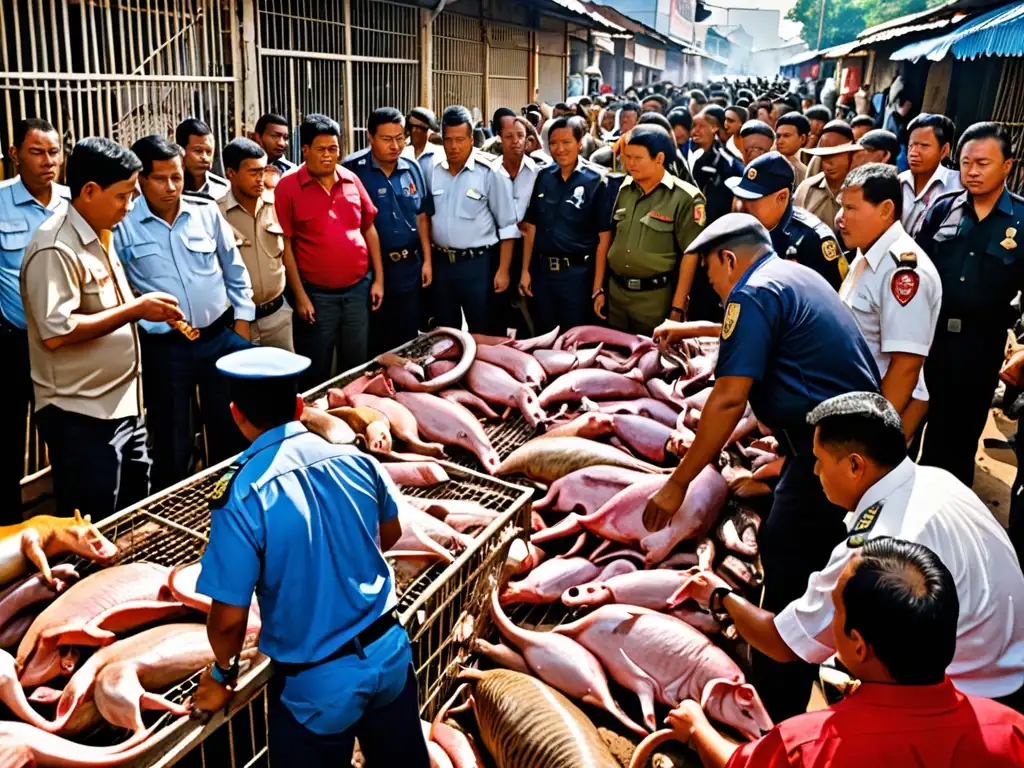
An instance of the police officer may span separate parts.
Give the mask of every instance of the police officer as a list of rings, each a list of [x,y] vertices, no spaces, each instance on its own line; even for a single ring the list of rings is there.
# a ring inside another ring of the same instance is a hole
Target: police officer
[[[689,297],[691,311],[703,317],[708,303],[695,284],[696,257],[684,258],[691,241],[698,235],[705,223],[705,207],[703,197],[695,187],[677,179],[665,170],[664,161],[675,145],[668,133],[657,125],[636,126],[627,141],[622,155],[631,175],[622,183],[613,206],[612,224],[614,233],[606,260],[598,250],[593,281],[594,312],[613,327],[647,335],[667,316],[682,320]],[[605,288],[606,268],[608,280]]]
[[[286,158],[289,147],[290,130],[288,122],[282,116],[271,113],[266,113],[260,117],[255,126],[253,140],[260,144],[267,154],[268,165],[275,167],[282,175],[298,166]]]
[[[652,532],[664,528],[680,505],[691,482],[720,453],[748,405],[777,439],[785,461],[770,510],[759,531],[758,544],[765,575],[763,609],[778,612],[805,591],[809,575],[825,566],[831,551],[844,535],[843,510],[828,502],[816,477],[811,428],[806,421],[807,413],[822,401],[849,391],[878,391],[880,377],[869,348],[855,322],[826,281],[807,267],[776,257],[768,231],[750,214],[727,214],[691,243],[688,250],[700,255],[712,286],[727,305],[720,329],[720,344],[713,391],[705,406],[695,440],[665,486],[649,500],[643,524]],[[753,658],[754,684],[775,721],[805,710],[815,669],[807,665],[781,665],[758,653]],[[716,332],[715,325],[667,323],[655,332],[659,342]]]
[[[68,188],[55,182],[62,164],[62,152],[60,136],[49,122],[32,118],[16,122],[10,154],[18,176],[0,183],[0,357],[7,367],[7,388],[0,409],[0,433],[4,448],[0,469],[0,524],[21,522],[22,499],[20,482],[24,473],[26,417],[32,394],[26,321],[20,291],[20,270],[25,250],[39,225],[50,217],[66,211],[70,197]]]
[[[525,219],[524,253],[519,288],[522,295],[531,297],[537,333],[547,332],[556,326],[566,329],[587,323],[592,317],[590,294],[595,260],[606,260],[612,236],[607,185],[601,173],[580,157],[584,127],[578,118],[561,117],[552,121],[549,137],[551,152],[556,164],[539,171]]]
[[[199,196],[182,195],[184,180],[180,148],[162,137],[153,135],[136,141],[132,149],[142,162],[139,183],[142,193],[115,233],[117,251],[133,289],[138,292],[161,291],[177,298],[183,310],[185,323],[175,330],[166,324],[142,323],[142,352],[146,401],[160,406],[148,410],[148,426],[153,435],[154,487],[164,488],[188,476],[194,436],[190,425],[193,396],[198,385],[210,463],[215,463],[234,454],[243,446],[242,438],[230,417],[226,384],[215,372],[215,361],[225,353],[249,347],[249,324],[255,317],[251,280],[235,243],[235,236],[213,201]]]
[[[430,247],[430,217],[433,213],[433,198],[428,194],[420,167],[414,160],[402,156],[405,138],[404,118],[399,110],[385,107],[375,110],[368,118],[367,131],[370,146],[346,158],[342,165],[357,176],[371,197],[378,211],[374,223],[379,238],[384,271],[384,298],[380,310],[371,316],[371,350],[374,354],[395,348],[416,336],[420,320],[421,291],[432,283],[432,265]]]
[[[816,431],[814,450],[820,481],[829,500],[849,512],[845,519],[846,537],[835,546],[825,567],[812,575],[800,597],[773,615],[757,608],[737,595],[715,574],[706,571],[690,585],[689,597],[734,621],[739,634],[758,650],[780,661],[800,659],[819,665],[836,653],[830,629],[835,613],[831,595],[843,572],[867,541],[881,537],[895,537],[929,547],[957,577],[955,585],[959,603],[955,652],[947,671],[957,688],[967,694],[999,699],[1013,695],[1024,686],[1024,612],[1018,608],[1024,599],[1024,578],[1005,530],[973,491],[943,469],[917,466],[908,456],[901,418],[889,401],[875,393],[853,392],[824,401],[809,413],[806,420]]]
[[[691,172],[697,186],[707,201],[707,221],[711,222],[731,211],[732,195],[725,183],[727,179],[742,174],[742,164],[721,146],[717,139],[717,132],[724,121],[724,110],[719,107],[712,106],[706,108],[694,117],[691,138],[692,148],[688,156]]]
[[[268,159],[267,154],[260,145],[248,139],[238,138],[226,145],[223,151],[223,158],[231,189],[218,204],[220,211],[232,229],[237,247],[252,281],[255,318],[249,329],[250,340],[254,343],[293,351],[293,311],[285,299],[286,274],[283,259],[283,230],[276,216],[273,192],[265,189],[264,180]]]
[[[940,197],[928,213],[916,239],[931,257],[941,277],[943,298],[935,340],[924,371],[931,401],[920,462],[945,468],[969,486],[973,482],[974,459],[998,377],[1008,330],[1013,321],[1010,301],[1024,285],[1024,199],[1010,192],[1005,185],[1014,162],[1011,141],[1006,129],[994,123],[978,123],[969,127],[961,137],[960,174],[965,190]]]
[[[757,158],[747,166],[742,176],[729,179],[727,184],[740,201],[742,210],[754,216],[770,231],[774,250],[783,257],[803,264],[820,273],[837,291],[847,273],[848,265],[832,230],[810,212],[793,205],[794,171],[789,162],[779,152],[771,152]]]
[[[424,768],[430,765],[419,719],[416,682],[408,636],[398,620],[393,576],[380,551],[390,549],[402,535],[396,488],[374,459],[351,447],[335,445],[307,431],[297,419],[303,407],[298,395],[298,376],[310,363],[309,359],[275,348],[255,348],[227,355],[216,363],[229,388],[234,420],[251,445],[232,464],[211,494],[211,528],[197,590],[213,599],[206,629],[216,660],[203,674],[192,703],[197,718],[226,707],[234,692],[255,590],[262,624],[258,648],[274,660],[268,721],[271,766],[317,768],[348,763],[357,736],[368,766],[406,766]]]
[[[431,219],[434,279],[434,318],[438,325],[460,327],[463,314],[471,331],[479,333],[488,331],[490,293],[504,293],[509,284],[513,245],[518,229],[511,187],[483,158],[474,154],[472,116],[465,107],[451,106],[442,115],[443,153],[435,153],[433,162],[422,163],[426,186],[433,198],[434,213]]]
[[[215,174],[210,170],[213,164],[215,153],[215,140],[209,125],[195,118],[188,118],[178,125],[175,132],[175,141],[182,149],[185,174],[185,189],[198,195],[204,196],[216,201],[222,200],[231,186],[226,179]]]
[[[942,297],[941,281],[931,259],[906,232],[901,223],[902,192],[896,166],[875,163],[861,166],[850,172],[840,193],[842,208],[837,218],[837,225],[845,241],[856,253],[852,268],[840,291],[840,298],[850,310],[869,345],[882,376],[881,391],[901,416],[908,438],[914,434],[927,409],[928,393],[924,378],[924,363],[934,336]]]

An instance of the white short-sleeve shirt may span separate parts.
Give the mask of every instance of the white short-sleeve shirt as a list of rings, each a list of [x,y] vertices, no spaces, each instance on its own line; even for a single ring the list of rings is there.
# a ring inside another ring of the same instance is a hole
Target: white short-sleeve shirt
[[[867,539],[888,535],[921,544],[935,552],[954,576],[960,607],[956,651],[947,673],[963,693],[994,698],[1012,693],[1024,686],[1024,575],[1006,532],[973,491],[944,469],[916,465],[908,458],[869,489],[845,521],[852,534],[864,512],[879,503],[875,522],[864,534]],[[848,538],[836,546],[825,569],[811,575],[806,592],[776,616],[775,625],[786,644],[801,658],[812,663],[822,663],[834,654],[831,624],[834,613],[831,593],[849,561],[859,549]]]
[[[858,252],[840,289],[839,297],[852,313],[871,350],[882,377],[888,369],[891,353],[906,353],[927,357],[939,317],[942,294],[941,279],[931,259],[906,232],[900,222],[895,222],[866,253]],[[910,252],[917,258],[913,272],[917,277],[901,275],[900,257]],[[913,395],[916,400],[928,401],[923,365]],[[916,289],[911,289],[916,279]]]

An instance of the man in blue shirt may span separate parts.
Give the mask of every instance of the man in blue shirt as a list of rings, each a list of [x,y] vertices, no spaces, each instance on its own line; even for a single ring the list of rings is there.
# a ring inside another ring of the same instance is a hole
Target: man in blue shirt
[[[19,121],[15,126],[10,155],[18,175],[14,178],[0,183],[0,356],[7,368],[7,387],[0,411],[0,434],[4,447],[0,466],[0,525],[21,522],[21,479],[23,474],[27,410],[32,394],[25,315],[20,294],[20,272],[25,250],[40,224],[54,214],[60,215],[66,211],[70,195],[68,187],[55,183],[62,163],[62,149],[59,135],[49,122],[33,118]]]
[[[768,231],[752,215],[737,213],[723,216],[693,241],[689,248],[703,259],[710,283],[726,306],[723,323],[666,323],[654,332],[659,343],[690,336],[721,335],[713,390],[704,409],[695,441],[664,487],[649,500],[644,516],[645,527],[653,531],[664,528],[681,504],[692,479],[719,455],[749,403],[759,421],[770,429],[786,459],[770,512],[759,530],[758,544],[765,575],[763,609],[777,613],[805,591],[809,574],[824,567],[834,546],[845,536],[844,510],[828,502],[814,472],[813,430],[806,422],[806,414],[823,400],[852,391],[879,392],[880,377],[871,352],[854,320],[826,280],[809,268],[777,257]],[[775,721],[805,711],[815,668],[799,663],[781,664],[754,653],[754,684]]]
[[[405,140],[404,118],[399,110],[387,107],[375,110],[368,119],[367,132],[370,146],[346,158],[342,165],[358,177],[377,208],[374,224],[379,239],[384,271],[384,299],[379,310],[371,315],[371,352],[375,354],[392,349],[414,338],[418,333],[422,289],[431,285],[430,217],[433,213],[433,199],[426,189],[421,169],[415,160],[401,156]]]
[[[141,323],[145,398],[149,406],[146,423],[153,436],[153,489],[165,488],[189,475],[193,441],[190,419],[193,399],[198,385],[210,463],[216,463],[236,453],[245,445],[229,414],[226,383],[215,371],[215,361],[225,353],[249,347],[249,323],[255,319],[251,282],[230,227],[213,201],[183,194],[184,178],[180,147],[156,135],[141,139],[131,148],[144,164],[138,180],[143,194],[114,233],[118,253],[133,290],[140,292],[161,291],[176,297],[185,316],[185,324],[176,329],[164,324]]]
[[[274,660],[269,723],[271,766],[315,768],[348,764],[356,736],[369,766],[427,767],[429,762],[419,719],[416,684],[408,635],[398,621],[392,574],[380,550],[390,548],[401,536],[396,488],[374,459],[351,447],[335,445],[307,431],[298,420],[303,405],[298,395],[298,375],[308,367],[310,359],[268,346],[237,352],[218,360],[217,367],[228,379],[235,423],[251,444],[227,471],[210,498],[212,524],[197,589],[214,600],[206,625],[216,660],[203,675],[193,701],[194,711],[207,713],[224,708],[232,697],[254,589],[262,621],[259,649]]]

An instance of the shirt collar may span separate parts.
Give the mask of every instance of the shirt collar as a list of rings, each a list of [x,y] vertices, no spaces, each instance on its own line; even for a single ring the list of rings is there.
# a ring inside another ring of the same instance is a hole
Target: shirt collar
[[[264,449],[274,444],[279,443],[291,437],[309,431],[299,421],[295,420],[265,431],[254,440],[249,447],[244,450],[239,458],[242,464]]]
[[[144,195],[140,195],[135,201],[134,208],[141,208],[139,216],[139,223],[152,219],[160,221],[166,225],[167,223],[160,217],[152,211]],[[178,212],[175,218],[175,221],[183,215],[187,215],[191,216],[191,206],[183,195],[180,199]],[[167,226],[173,226],[173,223]]]
[[[880,264],[892,246],[898,239],[906,234],[901,222],[897,219],[876,241],[864,255],[872,271],[877,271]]]
[[[462,170],[466,170],[473,171],[477,162],[476,157],[476,150],[473,150],[464,165]],[[446,170],[451,170],[445,153],[439,153],[441,158],[438,163]]]
[[[1012,197],[1008,189],[1005,186],[998,202],[997,207],[1000,211],[1008,216],[1012,216],[1014,210]]]
[[[536,163],[527,155],[525,153],[521,160],[520,166],[517,173],[517,179],[519,174],[525,169],[526,170],[532,171],[536,170]],[[504,164],[503,159],[499,155],[499,163],[498,161],[499,172],[511,179],[511,177]]]
[[[901,174],[901,181],[904,185],[908,186],[911,192],[914,193],[915,202],[924,197],[932,187],[937,185],[945,189],[948,183],[950,170],[945,168],[940,164],[933,173],[924,187],[920,195],[917,195],[914,190],[914,178],[912,172],[908,170]]]
[[[234,195],[232,187],[227,193],[225,197],[225,213],[236,207],[243,207]],[[256,206],[259,207],[259,201]]]
[[[783,216],[772,232],[776,232],[785,233],[792,220],[794,207],[793,199],[791,196]]]
[[[73,206],[69,206],[68,215],[73,227],[80,238],[84,246],[88,246],[95,241],[99,240],[98,235],[91,226]]]
[[[843,700],[860,705],[933,712],[951,711],[959,705],[962,694],[958,693],[950,679],[947,675],[941,683],[933,685],[906,685],[875,683],[863,683],[852,693]]]
[[[872,505],[889,497],[892,493],[905,484],[913,482],[916,476],[916,464],[908,457],[869,488],[862,496],[858,503],[854,513],[859,514]]]
[[[307,166],[304,162],[297,172],[298,176],[298,181],[301,186],[305,186],[311,183],[319,183],[309,174]],[[344,181],[340,165],[336,165],[334,173],[335,173],[335,181],[338,182]]]
[[[755,271],[767,263],[769,259],[776,255],[773,249],[761,256],[747,269],[733,288],[730,293],[729,298],[743,287],[748,281]]]
[[[19,205],[30,203],[41,205],[27,188],[19,175],[16,181],[11,187],[11,193],[14,204]],[[45,207],[51,210],[55,210],[60,201],[68,197],[63,191],[65,188],[58,184],[51,182],[51,196],[49,204]]]

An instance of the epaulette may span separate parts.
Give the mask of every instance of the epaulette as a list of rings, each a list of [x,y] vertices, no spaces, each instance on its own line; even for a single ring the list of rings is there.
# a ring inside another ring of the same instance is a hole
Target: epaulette
[[[902,251],[896,254],[895,250],[890,249],[890,254],[898,267],[905,269],[915,270],[918,264],[918,256],[916,252],[912,251]]]
[[[703,194],[697,186],[677,177],[673,176],[675,187],[680,188],[689,194],[691,198],[699,198],[703,199]]]
[[[225,186],[230,186],[230,183],[227,179],[209,171],[207,171],[207,176],[208,182],[211,178],[215,182],[219,183]]]
[[[275,201],[275,195],[274,190],[269,189],[265,189],[260,198],[267,204],[273,205]]]
[[[215,203],[216,201],[213,197],[205,193],[194,191],[186,191],[182,193],[182,199],[186,200],[191,203],[199,205],[205,205]]]
[[[217,480],[207,497],[208,504],[210,509],[218,509],[224,507],[230,497],[230,492],[234,481],[243,465],[242,463],[236,462],[231,464]]]
[[[868,534],[875,524],[882,510],[884,502],[877,502],[864,510],[855,520],[851,530],[851,534],[846,541],[849,548],[858,548],[864,545],[868,538]]]

